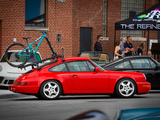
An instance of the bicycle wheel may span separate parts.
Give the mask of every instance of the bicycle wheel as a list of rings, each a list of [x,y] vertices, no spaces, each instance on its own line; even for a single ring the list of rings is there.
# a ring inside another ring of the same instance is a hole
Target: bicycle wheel
[[[28,55],[29,53],[27,49],[25,52],[21,53],[21,55],[19,55],[17,54],[26,48],[26,46],[20,43],[12,43],[14,44],[9,45],[6,50],[5,52],[5,56],[4,56],[7,63],[12,66],[15,67],[19,67],[25,64],[27,63],[25,62],[27,62],[29,57],[23,55]]]

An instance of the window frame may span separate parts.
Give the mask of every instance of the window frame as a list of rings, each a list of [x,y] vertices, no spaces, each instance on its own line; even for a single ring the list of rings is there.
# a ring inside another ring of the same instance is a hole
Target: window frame
[[[43,6],[45,6],[44,13],[45,11],[45,15],[44,22],[45,20],[44,25],[44,27],[36,27],[26,26],[26,23],[25,24],[24,30],[33,31],[33,30],[36,31],[34,30],[38,31],[36,30],[40,31],[38,30],[43,31],[49,31],[49,28],[47,26],[47,3],[48,5],[47,0],[44,0],[45,5]],[[24,21],[26,22],[26,20]],[[26,3],[25,2],[25,4],[26,4]],[[26,17],[26,14],[25,15]]]

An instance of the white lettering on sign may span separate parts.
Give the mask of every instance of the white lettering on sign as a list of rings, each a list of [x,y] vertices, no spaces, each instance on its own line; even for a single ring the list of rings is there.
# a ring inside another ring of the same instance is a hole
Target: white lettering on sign
[[[134,29],[134,24],[127,24],[129,25],[125,24],[121,24],[123,30],[124,29]]]
[[[157,25],[151,24],[137,24],[137,29],[160,29],[160,24],[155,24]]]
[[[127,29],[134,30],[134,29],[139,30],[144,30],[147,29],[145,30],[151,29],[160,30],[160,24],[154,24],[156,25],[152,24],[136,24],[138,25],[132,24],[121,24],[122,29],[125,29],[123,30]],[[134,28],[134,26],[135,26],[135,27]]]

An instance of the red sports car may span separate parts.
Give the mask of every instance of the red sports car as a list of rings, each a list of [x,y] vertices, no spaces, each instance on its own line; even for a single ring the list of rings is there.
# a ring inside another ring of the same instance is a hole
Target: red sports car
[[[105,70],[92,61],[88,58],[84,57],[71,57],[69,58],[64,58],[66,59],[59,58],[49,63],[42,66],[38,69],[33,69],[23,74],[18,78],[17,78],[13,84],[9,86],[9,90],[15,92],[26,94],[32,94],[38,97],[38,98],[47,99],[57,99],[60,95],[75,94],[108,94],[113,95],[119,97],[131,97],[135,94],[141,94],[148,93],[151,87],[150,83],[146,81],[145,75],[141,73],[127,72],[120,72]]]

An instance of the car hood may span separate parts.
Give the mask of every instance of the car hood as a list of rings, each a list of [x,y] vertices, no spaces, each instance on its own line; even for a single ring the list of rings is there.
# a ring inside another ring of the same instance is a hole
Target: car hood
[[[27,67],[24,69],[22,69],[10,66],[9,64],[5,62],[1,62],[0,65],[2,66],[3,70],[7,72],[8,73],[17,74],[21,74],[26,72],[32,69],[30,68],[32,67]]]

